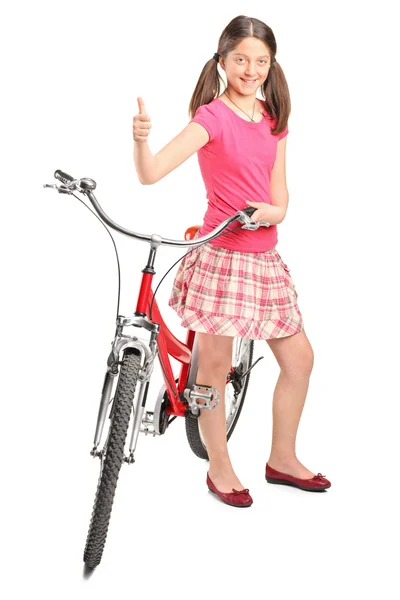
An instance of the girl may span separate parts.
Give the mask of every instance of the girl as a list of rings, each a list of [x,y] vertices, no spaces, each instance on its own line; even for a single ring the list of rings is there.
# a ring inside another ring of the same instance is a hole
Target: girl
[[[288,203],[288,192],[286,184],[286,140],[290,110],[290,97],[285,76],[275,57],[277,46],[272,29],[257,19],[239,15],[229,23],[220,36],[217,52],[204,66],[190,102],[189,111],[191,121],[178,135],[153,157],[147,142],[151,126],[142,98],[138,97],[139,113],[133,119],[134,161],[140,182],[147,185],[157,182],[196,152],[207,192],[208,204],[203,223],[196,235],[204,236],[222,221],[247,205],[257,209],[251,217],[254,222],[267,221],[271,227],[260,226],[256,231],[240,229],[228,232],[190,251],[181,262],[175,278],[169,302],[182,319],[182,326],[198,331],[199,366],[197,381],[206,381],[220,391],[220,403],[213,411],[200,411],[199,422],[209,457],[207,485],[223,502],[236,506],[249,506],[253,503],[248,489],[244,489],[232,466],[227,447],[224,398],[227,373],[231,365],[233,340],[235,336],[266,340],[281,368],[273,398],[273,427],[271,451],[266,465],[265,476],[268,482],[290,485],[309,491],[321,491],[331,486],[330,482],[319,472],[316,476],[296,458],[295,440],[313,365],[313,351],[304,329],[303,319],[297,303],[298,296],[289,270],[277,250],[277,225],[285,219]],[[221,95],[218,66],[225,71],[227,86]],[[259,87],[264,100],[256,98]]]

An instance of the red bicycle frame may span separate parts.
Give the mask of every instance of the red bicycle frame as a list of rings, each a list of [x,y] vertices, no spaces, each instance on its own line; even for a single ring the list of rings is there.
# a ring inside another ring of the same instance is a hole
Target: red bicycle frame
[[[153,296],[152,285],[152,280],[155,273],[143,272],[136,309],[136,312],[141,313],[146,315],[148,319],[160,325],[160,330],[157,337],[158,353],[162,368],[163,376],[170,404],[167,408],[167,414],[179,416],[184,416],[187,406],[181,402],[181,398],[187,381],[190,365],[193,345],[195,337],[195,331],[188,329],[185,343],[179,340],[169,329],[162,317],[156,300]],[[178,384],[176,384],[169,357],[170,355],[181,363],[182,363],[179,375]],[[185,233],[185,239],[193,239],[196,232],[200,226],[192,226],[187,229]],[[152,311],[152,319],[150,319],[150,306],[153,298]]]

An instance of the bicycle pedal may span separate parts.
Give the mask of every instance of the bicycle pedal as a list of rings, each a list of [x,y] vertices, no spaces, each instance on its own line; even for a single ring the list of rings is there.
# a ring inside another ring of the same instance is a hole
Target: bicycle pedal
[[[200,409],[214,410],[218,405],[220,396],[217,388],[211,386],[199,384],[193,384],[192,389],[186,388],[184,391],[184,396],[187,400],[193,414],[197,414]]]

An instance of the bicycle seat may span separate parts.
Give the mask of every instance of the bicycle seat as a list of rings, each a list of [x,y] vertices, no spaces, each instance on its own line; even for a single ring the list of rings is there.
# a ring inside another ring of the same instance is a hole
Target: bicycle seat
[[[193,239],[197,231],[200,229],[201,225],[190,226],[185,232],[184,237],[185,240],[189,240]]]

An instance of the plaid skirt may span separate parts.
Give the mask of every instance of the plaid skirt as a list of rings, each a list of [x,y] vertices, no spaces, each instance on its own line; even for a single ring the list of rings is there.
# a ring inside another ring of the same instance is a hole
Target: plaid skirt
[[[303,319],[297,303],[298,296],[288,267],[283,261],[276,248],[262,252],[241,252],[214,246],[208,242],[188,251],[182,260],[176,274],[168,303],[182,319],[181,325],[186,328],[205,333],[254,339],[267,339],[285,337],[298,333],[304,328]]]

